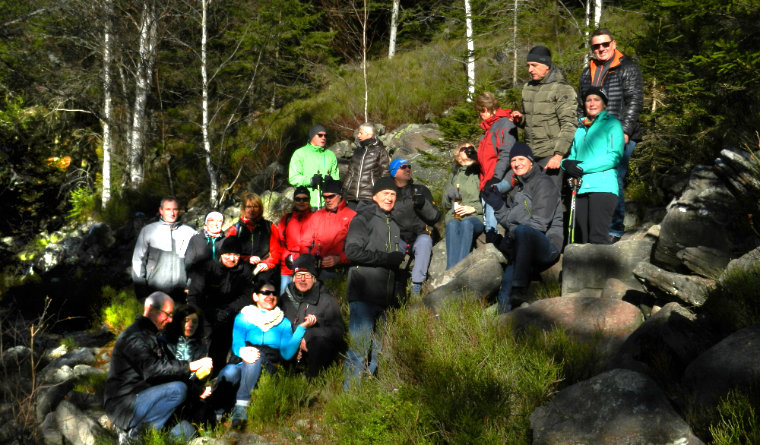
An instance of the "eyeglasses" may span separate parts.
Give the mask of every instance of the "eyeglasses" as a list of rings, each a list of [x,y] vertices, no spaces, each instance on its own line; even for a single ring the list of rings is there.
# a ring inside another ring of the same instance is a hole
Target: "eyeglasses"
[[[326,133],[320,133],[316,134],[316,136],[321,137],[326,137]]]
[[[596,44],[592,44],[591,47],[594,51],[598,50],[601,48],[607,48],[611,45],[612,41],[607,41],[605,42],[598,43]]]
[[[464,146],[459,149],[460,152],[464,151],[473,150],[474,150],[474,146],[470,145],[468,146]]]
[[[296,197],[295,199],[294,197],[294,202],[309,202],[310,199],[309,198],[301,197]]]
[[[265,296],[271,296],[276,295],[274,290],[264,289],[259,291],[259,294]]]
[[[261,207],[258,205],[249,205],[251,206],[246,206],[243,208],[248,209],[256,209]]]
[[[173,312],[167,312],[157,307],[155,308],[160,312],[164,313],[168,319],[173,317]]]
[[[400,166],[399,168],[403,170],[409,170],[411,169],[411,165],[407,164]]]
[[[312,278],[312,274],[308,272],[299,272],[294,275],[294,279],[305,280],[310,279]]]
[[[329,200],[334,198],[338,195],[336,194],[322,194],[323,198]]]

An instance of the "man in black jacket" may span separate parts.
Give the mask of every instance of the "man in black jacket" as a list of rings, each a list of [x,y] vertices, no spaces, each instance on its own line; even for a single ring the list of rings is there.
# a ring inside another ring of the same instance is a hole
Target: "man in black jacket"
[[[359,127],[357,135],[358,142],[350,163],[347,174],[347,178],[344,183],[343,196],[349,208],[355,210],[359,200],[369,201],[372,199],[372,188],[377,180],[388,175],[389,158],[388,153],[382,142],[376,137],[374,124],[367,122]]]
[[[412,280],[411,295],[418,295],[421,287],[426,278],[432,252],[432,226],[439,220],[441,213],[435,205],[431,193],[428,188],[423,185],[414,184],[412,178],[412,168],[410,162],[405,159],[397,158],[390,163],[390,172],[398,189],[395,205],[392,212],[392,218],[398,224],[403,242],[400,249],[414,257],[414,263],[411,274]]]
[[[601,28],[594,31],[590,39],[593,57],[580,76],[579,89],[578,117],[584,117],[584,105],[581,99],[591,87],[604,89],[608,98],[606,111],[619,119],[623,127],[625,142],[624,154],[617,168],[619,192],[617,206],[615,210],[610,228],[610,236],[616,241],[624,234],[625,199],[624,194],[624,179],[628,169],[628,164],[637,142],[642,139],[638,118],[643,106],[643,83],[641,71],[637,64],[616,49],[616,42],[608,29]]]
[[[192,362],[176,360],[163,342],[159,341],[158,334],[172,319],[174,302],[167,294],[157,291],[146,297],[143,314],[119,336],[113,349],[112,358],[105,387],[105,399],[104,408],[114,424],[133,438],[140,434],[143,424],[158,429],[162,428],[177,407],[184,402],[187,395],[187,386],[182,380],[188,377],[192,372],[209,374],[212,367],[212,360],[208,356]]]
[[[307,369],[306,374],[309,378],[317,376],[321,370],[333,363],[339,353],[345,350],[345,343],[343,339],[345,327],[337,300],[316,278],[318,272],[315,259],[312,255],[303,254],[294,261],[294,281],[286,287],[278,303],[294,329],[305,320],[306,315],[312,314],[316,316],[317,324],[308,329],[301,342],[295,361],[305,363]]]
[[[373,202],[362,201],[357,209],[358,213],[351,222],[345,244],[346,257],[352,262],[348,274],[347,295],[350,310],[349,327],[351,342],[345,363],[346,375],[344,382],[344,389],[348,389],[357,382],[362,374],[375,374],[377,367],[379,349],[379,342],[374,333],[377,323],[384,320],[386,308],[396,306],[396,272],[404,257],[404,253],[399,251],[400,235],[399,227],[390,216],[396,202],[396,184],[390,177],[385,177],[376,182],[373,188]]]

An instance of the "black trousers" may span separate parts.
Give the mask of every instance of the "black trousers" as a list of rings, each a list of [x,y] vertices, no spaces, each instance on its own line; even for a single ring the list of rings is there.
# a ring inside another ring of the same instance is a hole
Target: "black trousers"
[[[613,213],[617,204],[617,195],[614,193],[585,193],[577,195],[576,202],[576,232],[575,241],[581,243],[604,244],[610,244],[609,227],[611,223]]]

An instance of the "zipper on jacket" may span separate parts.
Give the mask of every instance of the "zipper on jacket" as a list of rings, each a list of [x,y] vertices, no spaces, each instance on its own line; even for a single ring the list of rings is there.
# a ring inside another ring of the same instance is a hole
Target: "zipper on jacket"
[[[365,146],[364,148],[365,151],[362,157],[360,164],[360,167],[357,179],[355,179],[356,181],[356,194],[355,196],[358,201],[358,197],[360,190],[360,183],[363,170],[364,161],[368,150]]]

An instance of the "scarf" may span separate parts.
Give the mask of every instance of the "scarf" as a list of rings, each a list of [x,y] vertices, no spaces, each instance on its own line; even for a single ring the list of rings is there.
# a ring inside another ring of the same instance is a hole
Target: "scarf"
[[[254,305],[245,306],[241,311],[241,315],[245,321],[256,326],[264,332],[266,332],[280,323],[284,318],[284,314],[280,308],[278,307],[268,311],[260,309]]]

